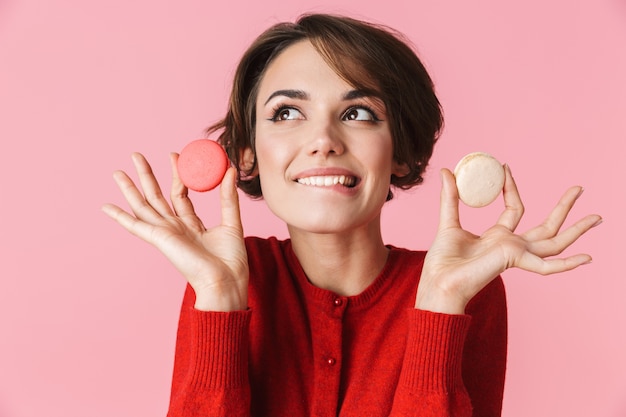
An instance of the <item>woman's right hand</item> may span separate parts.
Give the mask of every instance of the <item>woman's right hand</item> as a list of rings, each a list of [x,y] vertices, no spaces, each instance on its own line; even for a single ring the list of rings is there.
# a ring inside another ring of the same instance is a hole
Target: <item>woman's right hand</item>
[[[247,308],[248,265],[239,208],[235,168],[229,168],[222,182],[220,192],[222,222],[208,230],[196,214],[186,188],[179,179],[177,171],[177,154],[171,154],[172,175],[171,206],[166,200],[147,160],[140,153],[134,153],[132,157],[140,182],[143,194],[124,171],[114,172],[114,179],[131,208],[133,215],[112,204],[103,205],[103,211],[131,233],[158,248],[187,280],[196,293],[195,309],[210,311],[228,311],[243,310]]]

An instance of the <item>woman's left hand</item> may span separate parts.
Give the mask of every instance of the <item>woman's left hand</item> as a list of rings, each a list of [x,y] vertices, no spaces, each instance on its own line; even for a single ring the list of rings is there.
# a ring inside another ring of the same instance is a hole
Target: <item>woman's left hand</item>
[[[416,308],[431,311],[452,314],[463,314],[467,303],[496,277],[507,269],[515,267],[544,275],[567,271],[592,261],[589,254],[579,254],[562,258],[549,258],[561,253],[591,228],[601,223],[601,217],[597,215],[588,215],[563,231],[559,231],[570,211],[583,189],[577,186],[567,190],[551,213],[542,224],[522,234],[514,234],[525,210],[509,168],[505,166],[504,202],[506,207],[495,224],[479,237],[461,228],[459,217],[459,199],[454,176],[448,169],[441,170],[442,180],[440,219],[437,235],[426,257],[417,293]]]

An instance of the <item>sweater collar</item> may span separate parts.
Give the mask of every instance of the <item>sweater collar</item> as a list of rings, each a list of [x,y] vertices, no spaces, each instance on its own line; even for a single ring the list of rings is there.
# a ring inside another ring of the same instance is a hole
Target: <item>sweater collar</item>
[[[401,258],[410,251],[389,245],[387,245],[389,252],[386,262],[379,274],[369,286],[359,294],[352,296],[341,296],[331,291],[317,287],[310,282],[292,248],[291,241],[292,240],[288,239],[283,242],[284,246],[283,251],[285,255],[288,266],[292,273],[292,276],[302,290],[306,298],[312,301],[324,303],[328,305],[338,299],[343,301],[347,301],[350,308],[366,308],[375,303],[380,296],[384,293],[387,286],[391,284],[394,279],[401,279],[400,271],[402,264]]]

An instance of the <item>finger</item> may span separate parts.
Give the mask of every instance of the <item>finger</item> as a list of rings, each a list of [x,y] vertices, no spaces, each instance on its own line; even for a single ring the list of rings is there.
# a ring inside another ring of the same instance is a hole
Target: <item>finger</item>
[[[505,164],[505,181],[503,191],[505,209],[499,218],[497,224],[505,227],[513,232],[517,227],[521,219],[524,212],[524,207],[519,194],[517,187],[510,170],[509,166]]]
[[[527,252],[526,252],[520,260],[519,264],[514,266],[527,271],[537,273],[543,275],[548,275],[568,271],[576,268],[580,266],[591,262],[592,258],[586,254],[579,254],[564,258],[552,259],[545,259]]]
[[[549,238],[554,236],[558,233],[575,202],[582,193],[584,188],[578,186],[574,186],[566,191],[544,222],[540,225],[530,230],[522,235],[529,241],[536,241]]]
[[[134,183],[126,173],[122,171],[116,171],[113,175],[115,181],[131,209],[137,218],[147,221],[151,223],[155,223],[159,221],[161,217],[150,204],[148,204],[143,195],[138,189]]]
[[[449,170],[444,168],[440,171],[442,183],[442,187],[440,197],[440,211],[439,230],[443,230],[449,228],[461,228],[459,217],[459,201],[458,192],[454,175]]]
[[[528,250],[534,254],[543,257],[558,255],[576,241],[580,237],[590,229],[600,224],[603,219],[597,215],[591,215],[582,219],[552,238],[542,240],[529,243]]]
[[[172,183],[170,197],[175,212],[179,217],[196,216],[195,210],[191,201],[188,196],[188,189],[182,182],[179,177],[177,167],[177,163],[179,155],[176,153],[171,153],[170,158],[172,174]]]
[[[236,185],[237,170],[231,166],[227,171],[222,181],[220,188],[221,213],[222,217],[222,225],[234,228],[242,234],[243,230],[241,221],[238,195]]]
[[[132,234],[144,240],[149,242],[149,238],[153,229],[152,226],[139,220],[122,209],[112,204],[106,204],[101,207],[103,212]]]
[[[143,155],[139,153],[132,153],[132,159],[139,177],[140,182],[146,200],[156,211],[162,215],[173,215],[173,211],[163,196],[161,189],[154,175],[151,167]]]

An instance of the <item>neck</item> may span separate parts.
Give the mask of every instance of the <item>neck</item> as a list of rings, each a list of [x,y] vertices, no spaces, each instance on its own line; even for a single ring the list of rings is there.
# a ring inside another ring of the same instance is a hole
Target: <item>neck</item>
[[[367,288],[376,278],[384,266],[387,259],[388,250],[384,245],[381,234],[379,222],[372,222],[369,226],[363,229],[334,234],[330,233],[320,234],[289,228],[293,249],[300,263],[310,282],[317,287],[329,290],[343,296],[357,295]]]

